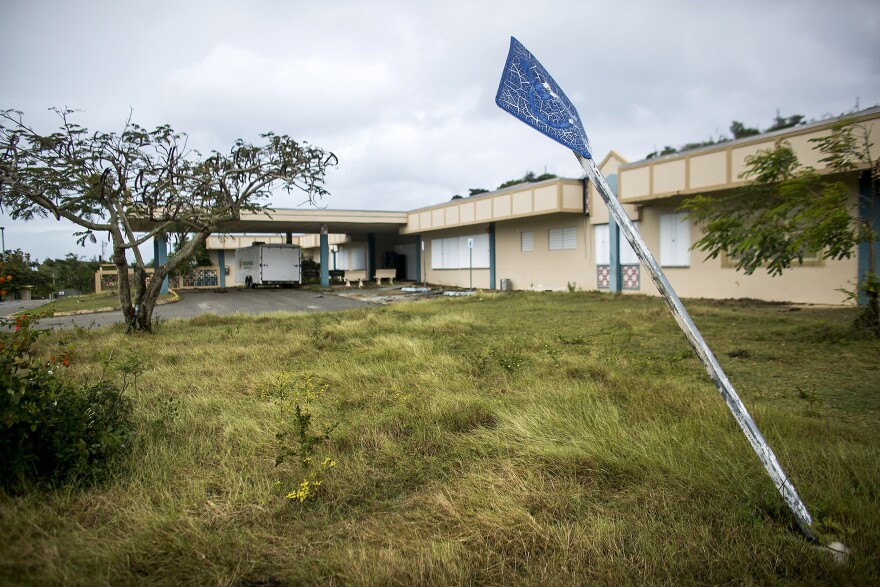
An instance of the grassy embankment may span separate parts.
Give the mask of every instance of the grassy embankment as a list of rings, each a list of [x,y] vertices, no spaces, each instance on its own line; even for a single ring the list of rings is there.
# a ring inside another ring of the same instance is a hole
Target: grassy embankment
[[[587,294],[513,294],[436,301],[330,314],[215,317],[161,323],[154,335],[124,336],[120,328],[50,333],[42,342],[47,353],[75,345],[70,369],[78,377],[97,376],[101,351],[138,355],[153,365],[133,390],[142,439],[134,449],[133,465],[107,485],[0,497],[0,582],[35,584],[402,584],[866,584],[880,581],[880,437],[880,342],[850,334],[855,309],[790,309],[786,306],[690,301],[692,314],[810,509],[822,538],[843,540],[853,549],[850,562],[842,566],[800,537],[774,487],[660,300]],[[303,478],[294,465],[275,466],[279,409],[259,392],[293,373],[328,387],[309,403],[314,425],[339,423],[313,455],[316,462],[330,456],[338,465],[326,471],[316,499],[289,503],[283,496]]]

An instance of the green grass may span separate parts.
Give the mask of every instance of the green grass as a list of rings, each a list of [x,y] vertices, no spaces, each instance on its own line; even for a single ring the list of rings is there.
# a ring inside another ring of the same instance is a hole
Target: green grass
[[[94,294],[88,294],[80,296],[73,296],[56,299],[39,306],[39,311],[51,312],[55,314],[84,311],[109,310],[117,310],[120,308],[119,299],[119,294],[113,291]],[[173,294],[162,294],[159,298],[160,303],[174,298]],[[35,310],[29,310],[26,312],[30,313]]]
[[[29,584],[415,585],[650,584],[868,584],[880,582],[880,435],[880,341],[855,335],[849,327],[858,309],[792,309],[783,305],[690,301],[689,310],[816,519],[814,526],[823,540],[844,540],[853,551],[844,566],[802,539],[765,472],[660,299],[584,294],[515,294],[430,301],[338,313],[218,317],[162,322],[154,335],[125,336],[120,328],[52,332],[40,342],[47,354],[72,347],[71,374],[86,379],[100,375],[100,353],[137,356],[153,365],[133,390],[141,436],[131,465],[106,484],[0,497],[0,583]],[[261,392],[289,372],[327,384],[327,392],[309,402],[314,424],[339,423],[313,457],[335,459],[315,500],[291,503],[283,495],[304,478],[294,465],[275,466],[280,412]]]

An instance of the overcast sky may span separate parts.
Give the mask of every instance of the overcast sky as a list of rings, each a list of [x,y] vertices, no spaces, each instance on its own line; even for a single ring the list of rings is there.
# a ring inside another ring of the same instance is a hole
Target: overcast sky
[[[876,0],[798,1],[530,1],[280,1],[84,1],[0,0],[0,45],[4,57],[0,71],[0,107],[23,110],[27,121],[46,132],[54,130],[51,105],[82,109],[76,121],[93,130],[120,130],[129,114],[144,128],[166,123],[190,136],[189,145],[203,152],[228,149],[237,137],[256,142],[261,132],[272,131],[316,144],[339,155],[339,167],[329,172],[327,208],[409,210],[444,202],[473,188],[491,189],[530,170],[578,178],[581,169],[570,152],[496,108],[494,98],[512,34],[546,66],[579,111],[598,160],[612,149],[634,162],[655,149],[723,136],[733,119],[765,129],[778,113],[818,119],[880,104],[880,3]],[[21,223],[2,215],[6,248],[22,248],[41,260],[72,252],[90,257],[101,252],[99,244],[83,249],[74,244],[73,227],[52,221]],[[303,198],[291,195],[274,201],[276,207],[296,207]]]

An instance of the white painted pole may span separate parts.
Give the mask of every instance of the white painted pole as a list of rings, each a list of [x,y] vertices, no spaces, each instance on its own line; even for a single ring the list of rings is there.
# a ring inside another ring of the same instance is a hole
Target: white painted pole
[[[620,203],[614,195],[594,160],[575,152],[577,159],[600,195],[626,238],[644,266],[648,269],[655,284],[698,357],[721,394],[728,407],[792,513],[805,536],[811,540],[817,540],[811,530],[812,519],[790,480],[780,465],[774,453],[764,438],[686,310],[639,233],[635,229]]]

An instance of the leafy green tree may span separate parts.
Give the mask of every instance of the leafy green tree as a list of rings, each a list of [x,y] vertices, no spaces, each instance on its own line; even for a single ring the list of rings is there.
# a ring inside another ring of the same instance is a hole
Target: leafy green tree
[[[490,191],[482,188],[469,188],[469,196],[473,196],[485,193],[489,193],[487,192]]]
[[[557,177],[556,175],[547,173],[537,176],[531,171],[527,171],[521,179],[515,179],[509,180],[499,185],[497,189],[502,189],[523,183],[530,183],[542,181]],[[475,195],[473,192],[471,195]]]
[[[46,277],[37,271],[37,264],[31,260],[30,254],[18,249],[8,250],[0,256],[0,273],[5,279],[1,289],[7,292],[1,295],[5,297],[20,292],[24,286],[33,287],[35,293],[46,285],[47,281]]]
[[[776,116],[772,125],[763,132],[771,132],[791,128],[805,123],[805,116],[799,114],[786,117],[782,117],[777,110]]]
[[[266,200],[275,188],[289,192],[296,189],[306,192],[310,203],[328,194],[323,185],[326,170],[337,163],[336,156],[317,147],[298,142],[285,135],[263,134],[263,145],[253,145],[238,139],[226,153],[213,151],[206,157],[186,149],[186,136],[165,125],[149,131],[129,121],[121,133],[92,132],[70,120],[74,111],[55,109],[60,119],[60,130],[48,135],[39,133],[24,122],[21,111],[0,110],[0,205],[16,220],[50,216],[70,220],[84,229],[75,236],[94,241],[96,232],[109,233],[112,245],[112,258],[118,272],[119,296],[127,331],[151,331],[153,311],[165,276],[190,258],[220,224],[239,219],[242,212],[267,212]],[[153,278],[147,281],[146,262],[138,247],[152,238],[185,231],[191,238],[156,268]],[[138,222],[150,225],[147,233],[138,233],[134,229]],[[129,265],[128,253],[134,256],[134,266]]]
[[[88,261],[80,258],[73,253],[69,253],[62,259],[47,259],[38,267],[38,271],[44,276],[46,283],[45,291],[40,290],[38,294],[43,295],[52,291],[67,289],[74,289],[86,293],[93,293],[95,289],[94,275],[98,268],[99,264],[96,260]]]
[[[645,159],[651,159],[671,154],[677,153],[679,151],[674,147],[666,145],[661,151],[655,151],[647,155]]]
[[[874,250],[880,235],[875,228],[878,217],[877,202],[880,195],[880,159],[872,160],[872,145],[866,128],[845,120],[836,125],[827,137],[812,140],[823,155],[822,161],[831,171],[839,173],[859,171],[867,175],[870,183],[870,194],[858,193],[862,206],[854,207],[852,187],[837,175],[827,179],[810,167],[802,166],[790,145],[784,141],[774,149],[761,151],[746,159],[746,170],[742,176],[750,182],[730,195],[718,197],[696,196],[685,201],[683,205],[691,219],[703,226],[704,236],[691,247],[708,253],[712,259],[723,252],[735,261],[737,269],[750,274],[763,267],[770,275],[779,275],[794,265],[802,263],[805,255],[817,254],[826,259],[852,258],[861,243],[868,243],[870,271],[857,286],[857,292],[867,296],[867,309],[858,321],[880,335],[880,281],[874,271],[876,264]]]
[[[730,127],[730,131],[734,140],[757,135],[761,132],[758,128],[753,128],[747,127],[741,122],[737,121],[733,121]]]

